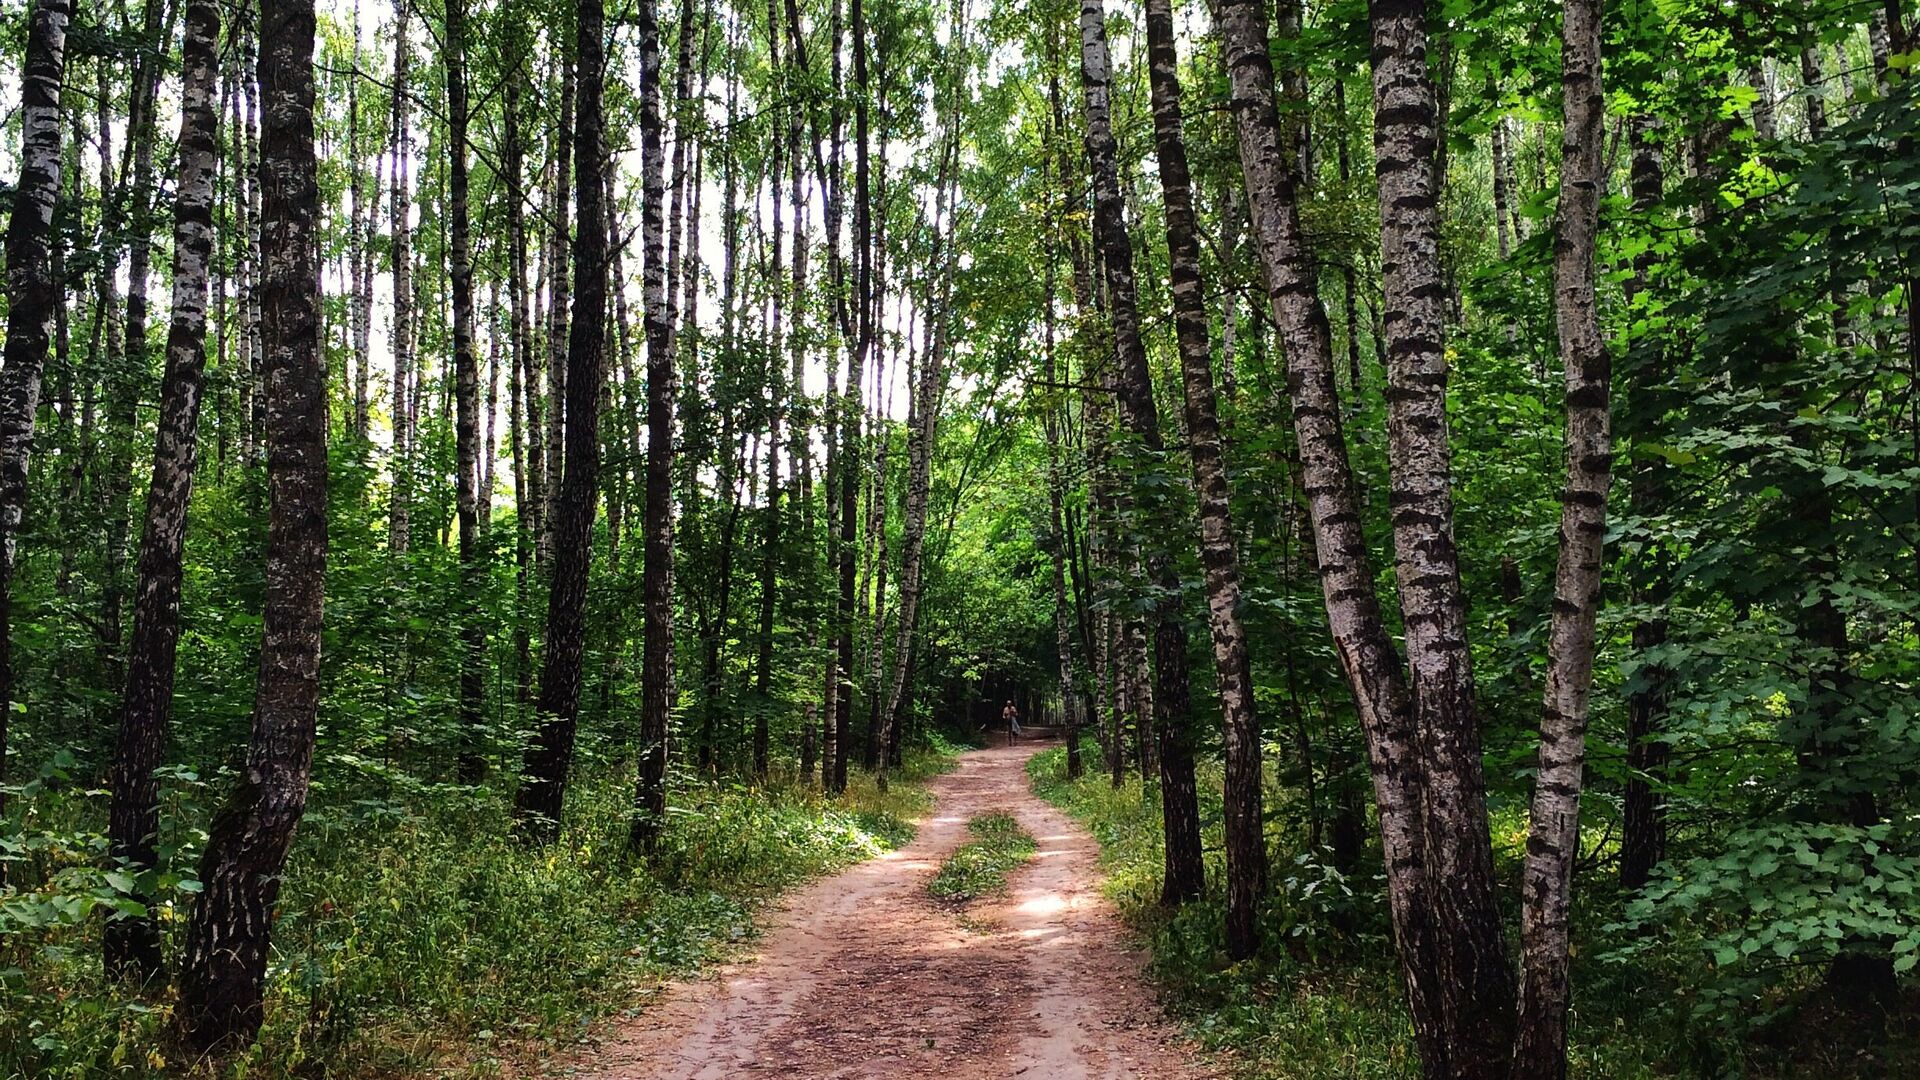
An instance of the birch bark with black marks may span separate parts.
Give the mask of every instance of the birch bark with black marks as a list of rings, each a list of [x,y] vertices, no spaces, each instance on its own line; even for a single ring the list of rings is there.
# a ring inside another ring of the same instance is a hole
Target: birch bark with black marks
[[[1212,368],[1211,342],[1192,185],[1185,144],[1172,0],[1145,0],[1147,52],[1158,165],[1162,190],[1177,349],[1181,368],[1189,455],[1198,507],[1200,561],[1203,569],[1210,635],[1221,702],[1225,766],[1223,813],[1228,884],[1226,949],[1231,960],[1252,957],[1259,944],[1258,907],[1265,892],[1267,867],[1261,794],[1263,770],[1259,719],[1255,706],[1245,630],[1239,617],[1240,575]]]
[[[1080,11],[1082,79],[1086,102],[1086,146],[1093,176],[1094,204],[1093,237],[1102,260],[1117,359],[1115,380],[1120,418],[1145,454],[1158,459],[1164,450],[1140,326],[1131,242],[1126,229],[1112,121],[1110,62],[1102,0],[1082,0]],[[1153,623],[1153,738],[1142,740],[1143,746],[1157,739],[1165,846],[1162,903],[1178,904],[1199,896],[1205,884],[1191,740],[1186,629],[1179,610],[1179,586],[1168,551],[1154,543],[1140,553],[1147,579],[1159,594],[1151,614]],[[1161,506],[1142,507],[1151,518],[1163,515]]]
[[[414,296],[411,233],[409,102],[410,49],[409,28],[411,5],[410,0],[395,0],[395,48],[389,140],[390,172],[389,211],[390,265],[392,277],[392,312],[389,346],[392,356],[390,407],[392,432],[389,549],[396,557],[406,555],[410,545],[410,530],[412,412],[409,393],[413,382]]]
[[[486,630],[481,609],[487,574],[481,536],[481,443],[478,363],[475,353],[474,273],[469,206],[468,124],[469,114],[466,62],[466,0],[444,0],[443,64],[448,111],[449,164],[448,209],[450,218],[455,428],[455,493],[461,585],[459,684],[459,720],[462,729],[459,774],[464,783],[479,783],[487,766],[481,744],[484,721]]]
[[[578,95],[574,118],[573,148],[577,158],[577,235],[573,244],[573,308],[569,322],[566,440],[563,469],[550,527],[552,538],[551,583],[537,711],[539,725],[527,759],[517,806],[524,831],[535,843],[549,843],[557,836],[572,759],[584,664],[585,612],[592,528],[597,505],[600,448],[597,419],[605,349],[608,271],[603,139],[604,15],[601,0],[581,0],[577,7],[576,48]]]
[[[314,134],[314,54],[316,26],[313,0],[262,0],[260,79],[262,101],[261,304],[269,510],[262,639],[251,738],[237,790],[213,820],[200,864],[201,894],[190,913],[183,959],[178,1014],[190,1044],[201,1049],[238,1047],[259,1030],[273,916],[289,846],[306,804],[320,690],[324,571],[327,546],[327,387],[320,337],[319,193]]]
[[[194,0],[186,6],[182,56],[181,124],[178,145],[178,185],[174,204],[172,304],[151,477],[142,537],[109,817],[110,855],[138,880],[157,866],[158,788],[154,773],[166,752],[175,674],[187,515],[198,458],[198,423],[204,382],[208,284],[213,245],[213,207],[217,120],[215,105],[219,11],[213,0]],[[163,973],[159,926],[151,913],[106,921],[102,929],[104,966],[111,973],[146,983]],[[156,901],[143,891],[133,895],[151,911]]]
[[[1450,448],[1446,412],[1447,360],[1444,347],[1448,294],[1439,246],[1438,104],[1427,64],[1428,38],[1426,0],[1371,0],[1372,51],[1387,376],[1389,497],[1412,702],[1423,768],[1423,822],[1441,999],[1450,1074],[1462,1078],[1504,1075],[1512,1036],[1512,981],[1496,893],[1464,595],[1453,531]]]
[[[644,325],[647,350],[647,417],[646,500],[643,518],[643,625],[640,766],[629,844],[633,850],[651,851],[664,825],[674,656],[671,579],[673,548],[671,500],[674,426],[674,297],[669,286],[663,211],[668,192],[664,166],[659,31],[655,0],[639,0],[640,68]],[[692,0],[682,0],[680,70],[677,76],[673,191],[676,218],[680,212],[693,120],[686,106],[690,99]],[[689,234],[687,251],[695,247]]]
[[[1265,271],[1270,305],[1285,346],[1288,391],[1300,458],[1301,474],[1331,636],[1366,735],[1375,801],[1381,826],[1390,907],[1414,1032],[1428,1076],[1446,1077],[1447,1048],[1441,1023],[1440,982],[1433,951],[1428,872],[1421,826],[1423,772],[1403,668],[1385,626],[1364,531],[1359,492],[1345,443],[1329,325],[1317,291],[1317,268],[1300,219],[1296,180],[1287,164],[1275,97],[1268,27],[1260,0],[1221,0],[1215,17],[1225,48],[1233,111],[1254,236]]]
[[[4,784],[9,720],[16,689],[11,633],[12,599],[17,543],[28,493],[28,474],[43,374],[63,286],[53,275],[51,252],[54,212],[62,184],[60,93],[65,76],[67,31],[71,15],[71,0],[36,0],[29,17],[22,85],[20,174],[13,195],[5,243],[8,308],[3,365],[0,369],[0,784]],[[5,812],[5,788],[0,786],[0,816]],[[0,885],[5,882],[5,864],[0,862]]]
[[[1603,147],[1600,0],[1566,0],[1563,9],[1563,149],[1554,254],[1556,324],[1565,383],[1567,480],[1563,493],[1539,753],[1523,875],[1520,984],[1511,1075],[1517,1080],[1558,1080],[1566,1075],[1567,1016],[1570,1005],[1570,914],[1574,864],[1579,854],[1579,804],[1585,764],[1585,744],[1596,643],[1595,630],[1604,570],[1604,540],[1612,455],[1610,416],[1611,359],[1599,327],[1595,257],[1600,205],[1606,186]]]

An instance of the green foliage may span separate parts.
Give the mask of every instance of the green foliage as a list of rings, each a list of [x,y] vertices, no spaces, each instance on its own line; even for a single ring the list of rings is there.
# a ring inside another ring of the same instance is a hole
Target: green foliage
[[[1407,1080],[1420,1075],[1399,978],[1388,944],[1384,890],[1377,863],[1341,874],[1292,827],[1270,819],[1268,839],[1276,888],[1263,914],[1264,948],[1251,960],[1229,964],[1222,953],[1226,900],[1219,859],[1218,768],[1202,768],[1202,819],[1208,821],[1209,893],[1171,913],[1158,904],[1162,860],[1159,801],[1134,778],[1116,788],[1107,776],[1090,773],[1077,782],[1065,779],[1064,748],[1036,754],[1028,766],[1035,792],[1086,826],[1100,842],[1106,892],[1151,951],[1152,970],[1190,1031],[1208,1046],[1232,1050],[1245,1075],[1263,1080]],[[1575,1029],[1571,1074],[1579,1078],[1629,1080],[1678,1075],[1666,1028],[1628,1022],[1632,1014],[1607,1012],[1625,1004],[1615,983],[1596,987],[1575,980],[1585,992],[1577,1006],[1585,1022]]]
[[[945,767],[951,756],[918,752],[888,796],[859,781],[840,802],[791,786],[697,785],[678,789],[659,857],[642,865],[624,856],[631,779],[614,772],[588,776],[571,792],[567,830],[553,847],[533,849],[512,838],[508,806],[496,798],[443,791],[433,798],[327,800],[313,808],[302,825],[278,909],[264,1030],[258,1045],[218,1068],[220,1076],[382,1076],[454,1067],[486,1071],[518,1047],[576,1039],[599,1018],[629,1007],[663,979],[706,963],[755,932],[758,911],[777,891],[904,843],[927,797],[913,781]],[[101,981],[96,908],[115,906],[114,873],[96,871],[101,839],[84,828],[103,808],[99,792],[73,791],[40,805],[66,825],[27,836],[32,857],[61,867],[41,887],[0,904],[0,1077],[163,1076],[184,1063],[170,1041],[171,993],[147,995]],[[169,942],[176,945],[182,918],[171,906],[160,914]]]
[[[993,812],[971,819],[967,824],[968,830],[975,838],[957,848],[942,864],[926,887],[936,899],[956,904],[1005,891],[1007,874],[1031,857],[1037,849],[1035,841],[1009,813]]]

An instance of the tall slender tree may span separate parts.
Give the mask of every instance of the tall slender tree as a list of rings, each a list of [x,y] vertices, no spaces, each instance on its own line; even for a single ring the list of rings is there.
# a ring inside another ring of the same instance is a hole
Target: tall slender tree
[[[643,584],[642,698],[639,777],[629,843],[635,849],[650,852],[664,823],[673,682],[674,644],[671,606],[673,546],[671,498],[674,433],[674,298],[668,282],[663,206],[667,193],[664,157],[659,26],[655,0],[640,0],[637,14],[640,33],[644,321],[647,352],[647,418],[646,501],[643,520]],[[677,195],[684,190],[689,151],[692,11],[692,2],[685,0],[681,8],[674,188]]]
[[[1156,458],[1164,449],[1140,325],[1133,254],[1124,219],[1112,118],[1111,70],[1102,0],[1082,0],[1080,10],[1082,80],[1086,104],[1086,146],[1093,179],[1094,202],[1093,239],[1102,263],[1117,361],[1114,378],[1119,414],[1142,453]],[[1159,542],[1149,540],[1139,558],[1156,593],[1153,608],[1153,733],[1141,747],[1157,740],[1165,843],[1163,902],[1177,903],[1199,896],[1204,878],[1196,787],[1190,734],[1187,635],[1179,609],[1180,590],[1168,552]],[[1157,518],[1160,506],[1147,508]]]
[[[926,529],[930,502],[932,458],[944,388],[952,322],[951,297],[958,256],[936,231],[937,292],[927,316],[931,323],[929,348],[920,363],[908,436],[908,472],[906,505],[902,528],[900,593],[893,671],[887,696],[884,743],[888,745],[907,717],[916,623],[923,592]],[[957,142],[951,137],[944,141],[936,197],[935,224],[942,227],[941,216],[955,213],[951,183],[956,168]],[[880,788],[886,790],[886,754],[882,754],[878,767]]]
[[[410,180],[412,172],[412,150],[409,128],[411,51],[409,37],[411,3],[407,0],[395,0],[394,60],[389,139],[390,197],[389,210],[389,255],[392,280],[392,314],[389,337],[392,365],[389,406],[392,434],[389,548],[396,555],[404,555],[410,547],[412,474],[413,405],[409,397],[414,377],[414,293]]]
[[[1352,691],[1366,737],[1384,850],[1391,915],[1415,1034],[1427,1076],[1448,1076],[1448,1047],[1442,1019],[1444,987],[1436,966],[1430,877],[1421,825],[1423,774],[1406,682],[1395,645],[1386,630],[1360,511],[1360,495],[1345,441],[1329,324],[1318,294],[1317,270],[1300,217],[1296,178],[1286,156],[1276,102],[1267,18],[1260,0],[1222,0],[1215,13],[1225,50],[1241,162],[1256,243],[1265,269],[1270,304],[1285,346],[1291,410],[1326,611],[1335,652]]]
[[[324,571],[327,547],[327,371],[320,347],[319,191],[314,129],[316,17],[312,0],[262,0],[260,82],[263,103],[261,288],[269,511],[263,629],[251,738],[236,790],[212,822],[199,868],[203,891],[191,911],[183,960],[178,1014],[191,1044],[204,1048],[236,1045],[249,1039],[260,1027],[272,918],[286,856],[306,803],[319,700]]]
[[[602,97],[605,83],[604,7],[600,0],[581,0],[576,9],[577,102],[573,137],[578,218],[573,246],[573,307],[569,328],[566,449],[552,524],[553,560],[538,708],[539,727],[528,755],[517,805],[528,837],[547,843],[556,837],[572,762],[584,666],[585,615],[591,535],[597,505],[600,450],[597,417],[603,373],[607,304],[607,248]]]
[[[1228,885],[1227,952],[1235,960],[1250,958],[1259,945],[1258,907],[1266,885],[1266,848],[1261,803],[1263,770],[1259,720],[1255,705],[1246,636],[1239,614],[1240,574],[1214,383],[1208,311],[1200,262],[1200,246],[1183,127],[1172,0],[1146,0],[1145,10],[1156,154],[1162,187],[1176,336],[1181,366],[1188,448],[1199,507],[1199,554],[1204,571],[1210,629],[1221,701],[1225,752],[1225,832]]]
[[[482,602],[487,574],[482,545],[481,437],[478,364],[475,353],[474,274],[469,203],[467,52],[467,17],[465,0],[444,0],[443,64],[448,107],[449,169],[448,209],[451,220],[451,274],[456,458],[455,495],[464,610],[461,614],[460,717],[464,733],[460,769],[463,779],[474,783],[484,775],[485,763],[480,744],[480,729],[484,721],[485,661],[485,627],[482,620]]]
[[[1539,760],[1533,796],[1522,893],[1521,979],[1511,1076],[1557,1080],[1567,1074],[1567,1015],[1570,1004],[1570,914],[1574,864],[1579,852],[1579,809],[1601,587],[1607,500],[1611,474],[1610,357],[1599,324],[1595,259],[1600,201],[1605,188],[1600,0],[1565,0],[1562,52],[1563,150],[1554,252],[1556,322],[1565,383],[1567,477],[1563,493]]]
[[[1655,544],[1632,561],[1634,598],[1650,610],[1633,624],[1632,645],[1642,662],[1642,685],[1629,693],[1626,744],[1629,774],[1622,802],[1622,830],[1619,872],[1621,886],[1632,891],[1645,887],[1665,853],[1667,836],[1664,794],[1657,789],[1672,748],[1662,737],[1673,672],[1657,659],[1657,650],[1669,640],[1669,622],[1664,611],[1671,594],[1666,546]],[[1650,429],[1670,375],[1666,350],[1653,334],[1630,350],[1623,385],[1624,412],[1640,427],[1635,436]],[[1658,134],[1650,117],[1638,116],[1629,120],[1631,145],[1630,187],[1635,214],[1653,215],[1664,198],[1665,175]],[[1633,463],[1628,494],[1631,516],[1643,518],[1663,512],[1669,496],[1671,465],[1654,454]],[[1636,258],[1634,273],[1625,286],[1630,303],[1646,292],[1657,255],[1649,250]]]
[[[14,191],[5,244],[8,306],[3,366],[0,370],[0,816],[4,816],[8,722],[16,696],[11,627],[16,549],[28,492],[27,479],[43,373],[61,300],[50,253],[54,213],[62,182],[60,93],[66,71],[66,36],[71,13],[70,0],[37,0],[31,10],[22,85],[22,147],[20,176]],[[0,885],[5,882],[5,864],[0,863]]]
[[[1376,176],[1381,214],[1381,249],[1387,377],[1389,479],[1396,575],[1407,642],[1409,687],[1424,774],[1421,790],[1427,864],[1436,886],[1430,894],[1450,1064],[1456,1077],[1492,1076],[1505,1070],[1512,1029],[1512,985],[1495,885],[1464,594],[1454,536],[1451,453],[1446,412],[1447,362],[1444,335],[1448,293],[1439,248],[1439,106],[1428,64],[1428,17],[1426,0],[1371,0]]]
[[[172,304],[152,470],[139,558],[132,632],[112,785],[109,831],[111,853],[140,883],[156,865],[159,806],[155,770],[165,753],[175,674],[187,515],[198,459],[198,426],[204,380],[209,267],[212,255],[217,116],[215,110],[219,13],[215,0],[192,0],[185,9],[182,54],[181,124],[178,145],[178,182],[173,210]],[[112,920],[102,928],[106,969],[145,982],[162,972],[161,940],[152,897],[136,885],[135,898],[149,909],[145,913]]]

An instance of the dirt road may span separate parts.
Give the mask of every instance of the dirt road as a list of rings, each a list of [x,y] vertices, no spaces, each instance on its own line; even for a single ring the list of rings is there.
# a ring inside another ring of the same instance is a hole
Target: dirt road
[[[931,782],[937,805],[909,846],[796,892],[775,916],[755,955],[706,979],[674,986],[639,1018],[616,1030],[595,1050],[568,1059],[566,1073],[608,1080],[725,1080],[738,1077],[1089,1080],[1198,1080],[1219,1075],[1198,1062],[1156,1006],[1141,974],[1142,957],[1124,943],[1122,929],[1099,892],[1095,841],[1028,791],[1024,765],[1039,745],[968,752],[955,771]],[[968,819],[996,809],[1012,813],[1038,841],[1038,854],[1011,878],[1008,894],[955,910],[930,899],[924,884],[946,855],[965,840]]]

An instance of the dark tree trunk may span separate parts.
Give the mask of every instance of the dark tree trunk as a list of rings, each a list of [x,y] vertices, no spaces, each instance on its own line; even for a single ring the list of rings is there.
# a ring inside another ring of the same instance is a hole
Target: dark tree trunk
[[[546,401],[541,445],[544,451],[542,466],[544,500],[536,543],[536,565],[548,570],[553,568],[566,453],[570,448],[566,441],[572,401],[568,393],[569,368],[571,361],[569,327],[569,260],[572,238],[569,233],[568,218],[572,158],[579,154],[571,136],[577,131],[576,96],[583,93],[578,65],[585,61],[577,56],[560,58],[561,97],[559,125],[553,131],[552,146],[553,182],[547,207],[550,230],[547,247],[549,272],[544,281],[547,291]],[[574,270],[579,266],[575,252]]]
[[[508,225],[509,323],[509,435],[515,498],[515,618],[513,630],[517,703],[524,705],[530,701],[532,684],[531,638],[533,557],[539,503],[537,453],[528,444],[537,439],[538,419],[535,414],[531,329],[528,296],[527,239],[522,140],[519,115],[520,90],[518,77],[508,78],[503,97],[503,151]]]
[[[260,81],[263,101],[261,291],[269,511],[262,644],[251,737],[241,783],[212,823],[199,870],[203,890],[188,923],[178,1012],[190,1043],[202,1049],[247,1043],[260,1026],[270,932],[287,852],[306,803],[320,689],[324,570],[327,545],[327,391],[320,339],[319,216],[314,126],[315,12],[311,0],[262,0]]]
[[[1604,189],[1600,0],[1565,0],[1563,36],[1563,157],[1555,242],[1555,313],[1565,383],[1567,480],[1563,495],[1538,766],[1532,803],[1522,893],[1521,980],[1511,1074],[1514,1080],[1560,1080],[1566,1076],[1567,1016],[1570,1005],[1570,912],[1574,865],[1579,853],[1579,809],[1604,557],[1607,496],[1611,478],[1610,356],[1601,335],[1596,296],[1595,251],[1600,203]]]
[[[367,442],[370,430],[370,344],[372,297],[370,240],[374,215],[368,172],[364,166],[360,135],[362,122],[359,98],[359,70],[363,61],[360,1],[355,0],[353,8],[353,72],[347,79],[348,166],[351,207],[348,224],[349,342],[353,369],[350,429],[356,441]]]
[[[451,279],[453,329],[456,465],[455,491],[462,597],[459,708],[463,737],[459,772],[463,782],[476,783],[485,775],[486,763],[482,743],[484,718],[486,629],[482,614],[487,575],[481,533],[479,378],[475,352],[472,244],[469,211],[469,170],[467,157],[468,101],[466,62],[466,0],[445,0],[443,41],[450,149],[448,207],[451,220]]]
[[[50,249],[54,212],[62,181],[60,93],[65,71],[66,35],[71,12],[70,0],[38,0],[31,11],[22,83],[22,140],[21,171],[13,195],[6,240],[8,313],[4,350],[4,367],[0,367],[0,785],[5,783],[8,725],[16,690],[11,640],[12,587],[42,375],[49,350],[62,283],[54,278]],[[0,819],[5,813],[5,789],[0,786]],[[5,882],[5,864],[0,862],[0,885]]]
[[[183,47],[182,120],[178,145],[179,181],[174,208],[173,289],[166,366],[142,542],[110,812],[111,855],[138,879],[157,865],[158,791],[154,773],[166,750],[179,633],[183,551],[188,507],[197,463],[197,428],[204,379],[208,281],[213,239],[212,205],[217,123],[214,103],[220,16],[214,0],[193,0],[186,8]],[[150,914],[111,920],[103,926],[103,955],[108,972],[148,982],[163,972],[158,923]],[[153,897],[137,891],[134,898],[152,908]]]
[[[1245,632],[1239,617],[1240,577],[1211,362],[1211,343],[1192,186],[1184,138],[1172,0],[1147,0],[1145,10],[1157,157],[1162,185],[1175,327],[1183,380],[1187,435],[1199,516],[1199,554],[1204,573],[1212,645],[1221,700],[1225,756],[1224,826],[1228,882],[1227,953],[1234,961],[1251,957],[1259,945],[1258,906],[1265,892],[1267,863],[1261,803],[1263,777],[1259,720],[1255,707]]]
[[[755,705],[752,736],[752,776],[763,782],[770,768],[770,714],[773,708],[772,673],[783,521],[783,491],[779,462],[783,450],[782,427],[787,411],[783,325],[786,281],[782,277],[784,236],[783,205],[780,190],[784,177],[784,136],[777,113],[769,134],[768,196],[771,207],[771,257],[767,273],[770,307],[766,356],[768,421],[765,506],[761,556],[758,643],[755,665]],[[779,0],[768,0],[767,23],[769,65],[777,85],[784,87],[785,72],[781,65]],[[795,307],[804,299],[795,294]]]
[[[647,348],[647,420],[646,501],[643,519],[643,642],[639,777],[629,843],[634,850],[650,851],[664,825],[674,656],[671,577],[673,554],[671,503],[673,451],[674,355],[674,298],[668,284],[662,209],[668,193],[663,162],[663,121],[661,105],[659,33],[655,0],[640,0],[638,11],[641,60],[641,136],[643,159],[643,199],[644,319]],[[691,2],[682,2],[680,29],[681,40],[673,188],[676,198],[683,192],[691,123],[684,106],[689,98]]]
[[[1658,545],[1635,560],[1631,584],[1637,601],[1655,614],[1636,620],[1632,632],[1632,649],[1642,659],[1641,686],[1628,695],[1627,761],[1629,772],[1624,798],[1619,876],[1622,888],[1635,891],[1647,884],[1656,865],[1666,856],[1666,805],[1661,789],[1670,747],[1660,736],[1665,727],[1672,672],[1651,655],[1668,640],[1668,622],[1661,614],[1670,593],[1666,555]],[[1635,211],[1646,215],[1659,207],[1664,195],[1664,169],[1654,123],[1644,116],[1631,120],[1632,157],[1630,184]],[[1664,350],[1652,334],[1630,358],[1633,368],[1627,390],[1630,396],[1625,413],[1651,430],[1658,423],[1656,407],[1669,374]],[[1634,462],[1629,493],[1632,516],[1643,519],[1662,512],[1667,504],[1670,466],[1654,454]],[[1629,300],[1643,292],[1657,256],[1649,251],[1636,259],[1635,272],[1626,285]]]
[[[1047,397],[1042,419],[1047,449],[1050,543],[1054,601],[1054,628],[1069,779],[1079,779],[1085,771],[1079,736],[1082,711],[1093,698],[1081,692],[1076,615],[1068,589],[1073,552],[1066,511],[1067,491],[1063,429],[1066,420],[1056,345],[1056,270],[1061,251],[1061,229],[1071,207],[1068,161],[1064,154],[1042,163],[1054,180],[1058,185],[1061,202],[1048,234],[1044,278],[1044,346],[1041,375]],[[1047,42],[1047,68],[1051,126],[1048,134],[1058,145],[1066,141],[1057,26],[1050,21],[1044,31]],[[1226,317],[1229,327],[1234,317],[1231,300],[1226,302]]]
[[[578,101],[574,119],[578,218],[573,250],[575,284],[569,334],[565,458],[551,528],[553,542],[551,585],[538,704],[539,728],[529,750],[517,807],[528,836],[538,842],[549,842],[557,836],[571,764],[584,664],[585,612],[591,536],[598,495],[599,442],[597,417],[603,373],[607,306],[607,238],[601,105],[604,80],[604,13],[600,0],[580,0],[577,11]]]
[[[1126,231],[1111,116],[1111,76],[1102,0],[1081,0],[1082,78],[1087,100],[1087,148],[1094,184],[1094,241],[1102,259],[1117,357],[1116,382],[1120,416],[1147,455],[1159,455],[1163,450],[1149,367],[1141,335],[1131,243]],[[1204,876],[1190,728],[1186,630],[1179,611],[1179,587],[1166,546],[1151,541],[1143,555],[1148,579],[1160,594],[1154,605],[1153,735],[1158,741],[1165,844],[1164,903],[1178,904],[1201,894]],[[1164,528],[1172,525],[1159,505],[1144,508]]]
[[[389,140],[391,175],[389,218],[393,310],[389,346],[392,353],[391,415],[392,433],[389,547],[394,555],[404,555],[409,549],[411,537],[410,507],[412,484],[412,388],[415,303],[410,220],[411,202],[407,162],[412,153],[408,129],[410,54],[408,35],[411,2],[396,0],[395,50]]]

